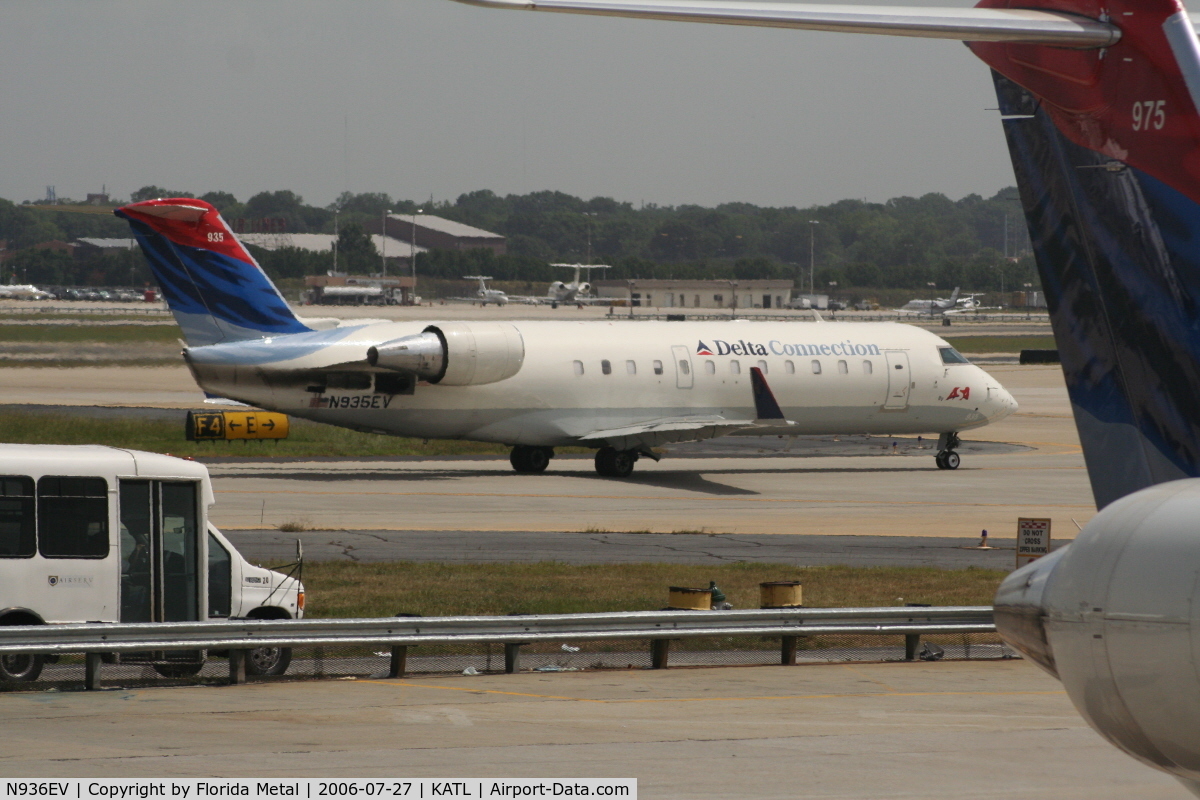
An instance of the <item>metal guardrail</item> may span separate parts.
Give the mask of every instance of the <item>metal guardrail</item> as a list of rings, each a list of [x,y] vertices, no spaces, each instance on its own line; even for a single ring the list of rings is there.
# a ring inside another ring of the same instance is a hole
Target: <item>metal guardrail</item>
[[[670,640],[714,636],[780,636],[782,664],[795,664],[798,637],[838,634],[889,634],[906,636],[906,656],[912,659],[920,635],[984,633],[995,632],[991,607],[886,607],[825,609],[806,608],[716,611],[671,611],[509,616],[401,617],[366,619],[244,620],[165,623],[95,623],[0,627],[0,654],[46,654],[87,653],[87,688],[98,686],[101,653],[209,649],[230,651],[230,681],[244,683],[246,651],[267,647],[390,646],[392,650],[391,676],[403,675],[408,646],[465,643],[504,644],[506,672],[516,672],[521,645],[550,642],[634,639],[651,640],[653,667],[666,667]]]

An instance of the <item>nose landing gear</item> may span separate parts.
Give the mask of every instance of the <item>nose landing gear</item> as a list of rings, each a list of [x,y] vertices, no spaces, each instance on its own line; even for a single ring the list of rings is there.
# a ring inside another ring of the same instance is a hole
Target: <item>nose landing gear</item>
[[[955,470],[959,467],[962,458],[954,451],[960,444],[960,440],[956,432],[942,433],[938,443],[938,451],[935,457],[935,463],[939,469]]]

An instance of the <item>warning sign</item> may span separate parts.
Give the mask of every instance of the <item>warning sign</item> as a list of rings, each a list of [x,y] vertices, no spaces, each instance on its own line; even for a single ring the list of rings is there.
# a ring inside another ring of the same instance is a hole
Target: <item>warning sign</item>
[[[289,431],[289,421],[287,415],[271,412],[254,412],[226,411],[224,412],[189,412],[187,420],[187,440],[192,441],[211,441],[281,439],[287,438]]]
[[[1051,530],[1051,518],[1019,518],[1016,554],[1016,564],[1018,568],[1048,554],[1050,550]]]

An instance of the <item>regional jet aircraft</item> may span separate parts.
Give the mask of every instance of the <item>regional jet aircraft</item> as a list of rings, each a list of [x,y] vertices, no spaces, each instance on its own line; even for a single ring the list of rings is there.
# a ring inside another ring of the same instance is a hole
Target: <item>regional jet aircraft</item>
[[[603,476],[626,477],[640,455],[657,459],[655,446],[732,434],[933,434],[939,437],[936,465],[945,470],[959,467],[958,433],[1009,416],[1017,404],[999,383],[929,331],[894,323],[590,321],[452,322],[389,322],[315,330],[299,320],[214,207],[201,200],[178,198],[138,202],[115,211],[131,225],[185,337],[184,357],[198,384],[213,395],[357,430],[416,437],[465,439],[510,444],[513,468],[524,473],[545,471],[555,447],[572,445],[597,448],[596,469]]]
[[[1008,576],[995,599],[997,627],[1006,640],[1061,681],[1076,706],[1098,733],[1148,766],[1168,772],[1200,797],[1200,560],[1195,523],[1200,516],[1200,229],[1200,48],[1190,15],[1178,0],[1019,0],[984,0],[974,9],[826,5],[706,0],[465,0],[486,6],[963,40],[992,70],[998,103],[1097,506],[1104,509],[1071,544]]]

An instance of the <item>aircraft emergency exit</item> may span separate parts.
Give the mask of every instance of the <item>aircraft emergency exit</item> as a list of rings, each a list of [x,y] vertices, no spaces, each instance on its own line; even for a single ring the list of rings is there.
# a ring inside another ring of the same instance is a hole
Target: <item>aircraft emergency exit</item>
[[[640,456],[656,457],[654,446],[732,434],[937,434],[937,467],[958,468],[958,434],[1010,415],[1017,405],[1004,387],[931,332],[895,323],[576,321],[385,322],[314,330],[298,319],[213,206],[200,200],[176,198],[138,202],[115,211],[130,223],[188,343],[182,354],[198,384],[210,394],[334,425],[393,435],[497,442],[512,446],[512,467],[525,473],[545,470],[556,446],[596,447],[596,471],[605,476],[626,477]]]

